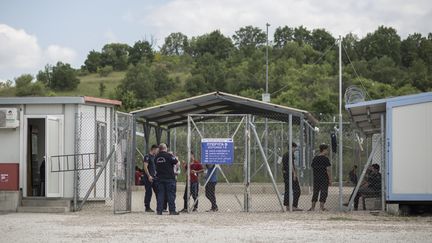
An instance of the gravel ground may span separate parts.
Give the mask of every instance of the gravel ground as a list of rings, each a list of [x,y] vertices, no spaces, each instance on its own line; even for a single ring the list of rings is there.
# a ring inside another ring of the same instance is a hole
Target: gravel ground
[[[201,212],[176,216],[163,215],[159,216],[148,213],[134,213],[119,215],[114,215],[109,211],[92,210],[66,214],[33,214],[15,213],[0,215],[0,242],[166,242],[294,242],[432,242],[432,217],[397,217],[385,215],[373,216],[365,212],[346,213],[312,212],[280,213],[230,213],[226,212],[210,213]]]

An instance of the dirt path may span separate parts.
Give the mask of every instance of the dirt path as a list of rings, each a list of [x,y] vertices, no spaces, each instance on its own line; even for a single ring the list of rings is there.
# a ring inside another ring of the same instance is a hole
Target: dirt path
[[[0,215],[0,242],[145,242],[269,242],[416,242],[432,242],[432,217],[407,218],[388,216],[375,216],[365,213],[354,213],[350,214],[336,213],[305,212],[295,213],[197,213],[175,216],[135,213],[120,215],[113,215],[108,212],[95,211],[64,214],[12,214]]]

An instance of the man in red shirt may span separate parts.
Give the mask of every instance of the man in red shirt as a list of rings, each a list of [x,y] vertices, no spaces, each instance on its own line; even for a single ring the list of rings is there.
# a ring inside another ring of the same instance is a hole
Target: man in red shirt
[[[198,201],[197,201],[199,189],[199,174],[204,172],[204,169],[200,162],[201,161],[196,160],[193,152],[191,150],[190,154],[191,158],[190,167],[190,178],[191,194],[194,200],[194,206],[193,211],[197,211],[198,205]],[[189,196],[187,185],[187,180],[186,183],[185,191],[183,199],[184,199],[184,207],[182,211],[180,212],[187,212],[187,200]],[[187,165],[185,162],[184,165],[185,173],[187,173]]]
[[[135,171],[135,185],[142,185],[142,178],[143,174],[141,170],[138,166],[136,166]]]

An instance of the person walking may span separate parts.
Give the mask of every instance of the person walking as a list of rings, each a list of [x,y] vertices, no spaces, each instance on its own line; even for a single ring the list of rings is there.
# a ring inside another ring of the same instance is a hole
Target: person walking
[[[292,205],[293,211],[302,211],[302,210],[298,208],[298,204],[301,193],[297,171],[294,163],[295,159],[294,153],[296,148],[297,148],[297,144],[296,143],[292,143],[292,150],[293,150],[291,155],[292,157],[292,181],[293,197],[293,201]],[[290,192],[289,181],[289,157],[290,155],[288,150],[283,156],[282,160],[283,174],[285,187],[284,200],[284,205],[287,207],[287,211],[289,211],[289,196]]]
[[[158,215],[162,215],[164,204],[165,196],[168,200],[169,214],[172,215],[177,215],[180,213],[176,212],[175,200],[176,196],[176,177],[174,171],[174,165],[178,163],[177,158],[171,154],[167,153],[167,145],[163,143],[159,145],[159,152],[155,158],[156,170],[157,192],[158,190],[157,203],[157,208],[156,210]]]
[[[311,166],[313,169],[313,188],[312,205],[309,211],[313,211],[315,208],[317,200],[319,195],[320,208],[322,211],[326,211],[325,204],[328,194],[328,188],[331,183],[330,169],[328,168],[331,166],[329,158],[327,157],[329,152],[328,149],[328,145],[322,143],[319,148],[320,150],[320,154],[314,157]]]
[[[218,207],[216,201],[215,189],[216,187],[217,181],[217,177],[218,169],[217,169],[215,164],[206,164],[207,173],[206,174],[206,179],[207,183],[205,187],[205,192],[206,198],[210,201],[211,205],[211,209],[206,212],[216,212],[218,211]]]

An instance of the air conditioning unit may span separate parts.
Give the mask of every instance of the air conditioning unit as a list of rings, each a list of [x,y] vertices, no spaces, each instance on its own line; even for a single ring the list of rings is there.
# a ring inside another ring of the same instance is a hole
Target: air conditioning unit
[[[19,122],[17,118],[18,116],[17,108],[0,108],[0,128],[15,128],[19,127]]]

